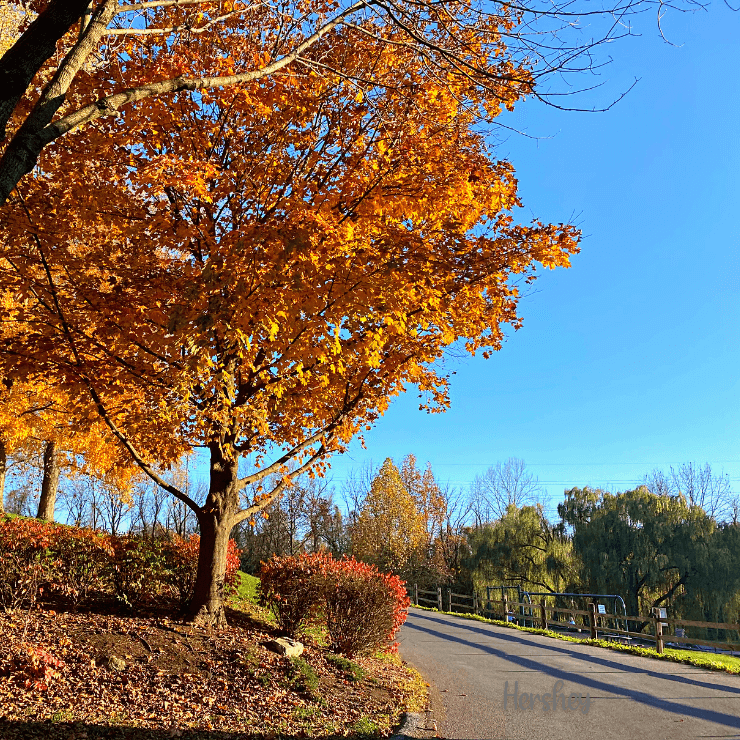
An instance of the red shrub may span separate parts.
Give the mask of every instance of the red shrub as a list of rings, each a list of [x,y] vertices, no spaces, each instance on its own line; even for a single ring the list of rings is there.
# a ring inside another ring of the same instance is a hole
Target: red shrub
[[[109,571],[116,596],[129,607],[151,605],[170,595],[165,586],[167,571],[164,539],[152,539],[133,536],[118,536],[111,538],[113,557],[109,566]]]
[[[398,576],[381,572],[374,566],[357,561],[353,558],[346,558],[340,561],[328,560],[325,567],[322,591],[322,598],[327,628],[333,650],[349,656],[389,646],[406,618],[409,602],[404,583]]]
[[[88,528],[76,528],[58,525],[53,527],[50,546],[58,565],[50,585],[65,595],[75,606],[92,594],[109,591],[109,566],[114,553],[111,536]]]
[[[349,558],[334,560],[330,555],[314,554],[291,557],[274,557],[261,568],[261,601],[272,608],[280,625],[288,634],[295,635],[302,625],[321,614],[334,650],[349,655],[370,651],[389,645],[406,618],[409,601],[402,580],[396,576],[383,573],[373,566]]]
[[[64,666],[63,662],[55,657],[47,650],[38,645],[34,645],[24,642],[17,648],[13,648],[10,664],[10,673],[13,680],[27,689],[32,689],[38,691],[46,691],[50,682],[61,675],[59,670]]]
[[[299,629],[314,616],[321,599],[320,585],[326,561],[331,558],[321,554],[301,555],[295,556],[273,556],[267,563],[263,563],[260,572],[260,602],[270,607],[274,613],[280,626],[288,635],[295,636]]]
[[[50,548],[53,540],[54,527],[44,521],[6,517],[0,523],[0,601],[0,605],[6,609],[14,609],[34,602],[41,588],[53,578],[56,564]]]
[[[63,595],[75,605],[93,593],[114,594],[130,606],[179,603],[183,607],[192,595],[196,577],[200,539],[196,534],[186,539],[176,536],[151,539],[134,536],[114,536],[88,529],[71,527],[22,517],[0,518],[0,605],[8,610],[33,603],[44,586]],[[229,540],[225,581],[227,586],[233,585],[239,565],[239,552],[234,541]]]

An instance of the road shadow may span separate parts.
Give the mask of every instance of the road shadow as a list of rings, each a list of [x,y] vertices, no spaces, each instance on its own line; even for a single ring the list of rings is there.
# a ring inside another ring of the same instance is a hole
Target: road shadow
[[[639,673],[669,681],[700,687],[724,691],[740,696],[740,675],[734,677],[739,681],[737,686],[720,683],[704,681],[690,677],[664,673],[667,661],[659,663],[660,668],[652,669],[629,665],[617,661],[583,652],[574,647],[566,647],[574,643],[560,642],[555,638],[541,636],[541,641],[531,639],[527,634],[513,629],[491,625],[480,627],[463,619],[457,619],[453,622],[455,627],[485,636],[521,645],[545,650],[594,664],[604,668],[634,673]],[[449,626],[451,622],[430,615],[414,612],[414,616],[439,624]],[[654,659],[625,652],[620,655],[651,661]],[[732,674],[728,674],[718,671],[713,673],[720,681],[724,675],[729,678]],[[670,661],[671,666],[687,665]],[[700,671],[700,667],[686,666]],[[583,647],[589,648],[596,647],[585,645]],[[557,643],[551,645],[547,642]],[[605,648],[594,648],[600,650]]]
[[[588,692],[603,692],[624,697],[652,708],[671,713],[717,723],[731,728],[740,729],[740,716],[679,704],[674,700],[661,699],[643,691],[620,687],[589,676],[552,666],[548,666],[529,658],[510,654],[502,650],[448,634],[430,626],[419,625],[407,620],[405,628],[419,631],[442,640],[451,641],[503,659],[520,667],[548,675],[554,679],[582,686]],[[502,635],[497,631],[483,629],[472,625],[459,624],[457,619],[453,626],[522,645],[567,654],[571,657],[602,665],[607,665],[617,670],[633,673],[652,674],[644,669],[625,666],[619,663],[589,656],[576,651],[545,645],[517,635]],[[450,621],[414,612],[414,616],[446,627],[450,627]],[[708,683],[703,685],[713,689],[724,688],[721,684]],[[655,676],[664,679],[671,677],[655,672]],[[736,694],[735,687],[723,686],[729,691]]]

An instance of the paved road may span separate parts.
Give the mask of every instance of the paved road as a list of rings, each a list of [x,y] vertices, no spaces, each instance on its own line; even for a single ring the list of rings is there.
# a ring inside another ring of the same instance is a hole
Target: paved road
[[[440,737],[457,740],[614,740],[682,740],[690,738],[740,738],[740,676],[630,655],[412,608],[399,636],[401,656],[417,668],[432,685],[432,703]]]

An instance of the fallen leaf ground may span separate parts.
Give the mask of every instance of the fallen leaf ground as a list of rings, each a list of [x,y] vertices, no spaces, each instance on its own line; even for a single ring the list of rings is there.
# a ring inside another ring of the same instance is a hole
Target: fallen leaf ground
[[[404,709],[420,709],[425,687],[419,676],[395,657],[384,655],[356,659],[367,673],[359,681],[326,660],[327,651],[319,638],[306,637],[303,658],[313,669],[319,682],[308,688],[289,659],[270,652],[260,644],[276,636],[275,628],[246,608],[229,610],[229,628],[212,632],[152,614],[147,617],[91,611],[77,613],[46,609],[0,614],[0,739],[5,740],[88,740],[110,738],[133,740],[261,738],[326,737],[380,737],[390,734]],[[44,650],[61,664],[52,668],[60,674],[43,680],[43,668],[29,659],[28,646]]]

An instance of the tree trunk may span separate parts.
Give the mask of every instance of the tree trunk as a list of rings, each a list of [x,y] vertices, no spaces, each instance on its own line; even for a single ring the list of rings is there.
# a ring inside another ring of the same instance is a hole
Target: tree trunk
[[[59,460],[55,441],[50,441],[46,443],[44,450],[43,463],[44,468],[41,495],[38,509],[37,518],[49,521],[54,521],[55,506],[60,472]]]
[[[4,504],[5,482],[7,466],[7,460],[6,447],[3,439],[0,437],[0,514],[5,514]]]
[[[62,39],[87,10],[91,0],[51,0],[23,34],[5,54],[0,62],[0,133],[0,140],[5,139],[5,127],[19,101],[26,92],[34,77],[48,59],[56,53],[58,41]]]
[[[193,596],[187,614],[188,620],[203,626],[219,628],[227,626],[224,605],[224,583],[228,543],[239,501],[238,480],[238,464],[236,460],[229,460],[224,456],[222,446],[215,442],[210,445],[211,452],[210,471],[210,489],[206,503],[197,514],[200,527],[200,541],[197,573]]]

